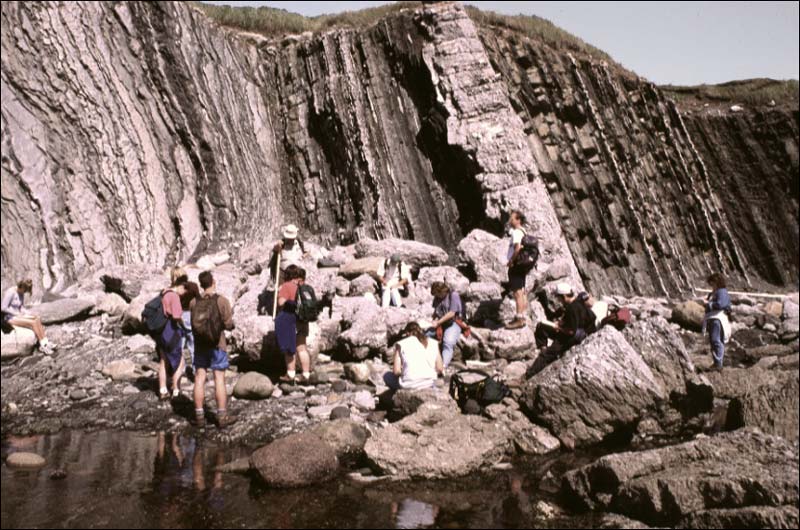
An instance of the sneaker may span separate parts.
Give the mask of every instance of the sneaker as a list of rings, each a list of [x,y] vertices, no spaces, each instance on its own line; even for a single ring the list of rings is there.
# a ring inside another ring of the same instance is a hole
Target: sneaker
[[[526,326],[526,324],[524,320],[520,318],[515,318],[515,319],[505,326],[505,328],[511,330],[516,329],[520,329]]]
[[[40,344],[38,349],[42,354],[46,356],[50,356],[54,353],[54,349],[52,345],[48,344],[46,345],[42,345]]]
[[[159,392],[159,400],[163,402],[163,401],[167,401],[169,399],[170,395],[168,392]]]
[[[279,381],[281,383],[291,384],[295,384],[296,380],[296,378],[288,376],[287,374],[283,374],[285,375],[280,376]]]
[[[175,388],[172,392],[172,399],[176,399],[180,397],[181,395],[180,389]]]
[[[217,416],[217,425],[218,429],[224,429],[234,424],[238,419],[238,418],[227,413]]]

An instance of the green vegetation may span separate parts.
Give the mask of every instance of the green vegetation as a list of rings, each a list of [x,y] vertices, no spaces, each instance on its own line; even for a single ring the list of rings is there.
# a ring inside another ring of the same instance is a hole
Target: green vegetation
[[[773,100],[777,103],[797,102],[800,98],[800,89],[797,80],[777,80],[762,78],[733,81],[715,85],[680,86],[668,85],[660,87],[666,94],[672,97],[677,101],[682,101],[694,99],[703,101],[725,103],[737,103],[755,105],[764,105]]]
[[[414,8],[420,6],[422,2],[397,2],[381,6],[354,11],[346,11],[334,14],[308,17],[281,9],[266,7],[233,7],[225,5],[215,5],[198,2],[190,2],[222,26],[264,35],[268,37],[277,37],[287,34],[295,34],[309,31],[315,32],[342,27],[360,28],[368,26],[391,14],[407,8]]]

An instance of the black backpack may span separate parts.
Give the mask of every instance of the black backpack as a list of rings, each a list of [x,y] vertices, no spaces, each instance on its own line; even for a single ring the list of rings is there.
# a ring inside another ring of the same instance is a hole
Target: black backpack
[[[224,330],[224,324],[218,304],[218,293],[211,296],[201,296],[196,299],[192,308],[191,317],[192,332],[196,341],[200,344],[216,347]]]
[[[257,313],[260,315],[267,315],[274,316],[272,313],[273,311],[275,295],[275,291],[270,289],[266,288],[259,293],[258,298]]]
[[[483,371],[466,369],[459,371],[451,377],[449,391],[450,395],[455,399],[458,405],[463,411],[468,401],[473,400],[477,402],[482,409],[489,405],[500,402],[506,397],[510,396],[511,392],[508,386],[502,382],[499,376],[490,376]],[[483,377],[475,382],[466,382],[464,376],[468,374],[476,374]]]
[[[152,335],[159,334],[167,325],[168,319],[164,312],[162,298],[164,293],[160,293],[159,295],[147,302],[141,314],[141,319],[148,332]]]
[[[536,237],[531,235],[525,234],[522,239],[520,251],[516,259],[516,266],[530,270],[534,268],[538,262],[539,254],[538,242]]]
[[[305,322],[311,322],[316,321],[322,309],[313,289],[310,285],[303,284],[298,286],[296,297],[296,313],[298,320]]]

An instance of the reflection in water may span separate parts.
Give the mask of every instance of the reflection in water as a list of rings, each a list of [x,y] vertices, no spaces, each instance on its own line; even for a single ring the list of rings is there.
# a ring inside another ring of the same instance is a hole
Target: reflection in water
[[[45,457],[48,465],[38,470],[20,470],[2,466],[2,499],[0,523],[3,528],[30,527],[167,527],[192,528],[243,527],[303,528],[307,527],[396,528],[461,527],[489,528],[493,527],[528,528],[544,525],[574,527],[590,526],[594,520],[571,517],[548,521],[537,520],[532,507],[544,492],[542,476],[554,469],[557,476],[576,461],[536,461],[521,471],[488,474],[449,481],[357,485],[343,479],[305,489],[271,490],[246,476],[220,473],[219,466],[249,454],[252,448],[218,446],[200,438],[174,433],[142,434],[126,432],[104,432],[86,433],[65,431],[54,436],[3,439],[2,458],[17,450],[33,451]],[[49,479],[54,469],[67,472],[64,480]]]

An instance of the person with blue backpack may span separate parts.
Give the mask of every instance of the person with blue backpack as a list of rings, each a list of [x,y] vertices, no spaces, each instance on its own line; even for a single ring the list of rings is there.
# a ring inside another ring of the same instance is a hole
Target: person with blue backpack
[[[539,255],[537,242],[534,236],[527,235],[523,227],[525,223],[525,217],[520,211],[515,210],[510,213],[509,224],[509,245],[507,255],[508,278],[507,287],[514,297],[516,308],[515,318],[506,325],[506,329],[519,329],[526,326],[528,319],[527,314],[528,304],[527,295],[525,291],[527,274],[535,267]]]

